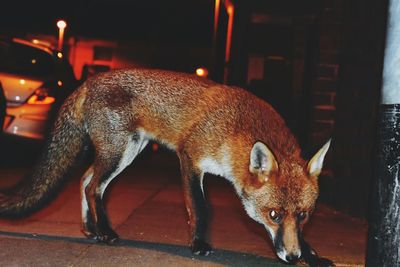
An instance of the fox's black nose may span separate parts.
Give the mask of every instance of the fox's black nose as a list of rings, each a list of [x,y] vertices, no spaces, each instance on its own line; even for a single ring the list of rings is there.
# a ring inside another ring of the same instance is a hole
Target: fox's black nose
[[[298,254],[290,253],[292,254],[287,254],[286,256],[286,260],[288,263],[292,263],[298,260],[300,255]]]

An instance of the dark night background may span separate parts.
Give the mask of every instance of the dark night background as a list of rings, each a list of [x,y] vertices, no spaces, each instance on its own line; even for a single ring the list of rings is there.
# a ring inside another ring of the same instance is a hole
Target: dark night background
[[[196,43],[210,46],[212,39],[213,9],[213,1],[207,0],[192,0],[188,1],[180,0],[164,1],[160,0],[156,1],[123,0],[109,1],[105,0],[97,1],[92,0],[50,1],[17,1],[2,2],[1,7],[0,25],[2,32],[37,32],[51,34],[58,33],[54,23],[59,19],[65,19],[68,23],[67,34],[121,40],[144,40],[154,42],[181,42]]]

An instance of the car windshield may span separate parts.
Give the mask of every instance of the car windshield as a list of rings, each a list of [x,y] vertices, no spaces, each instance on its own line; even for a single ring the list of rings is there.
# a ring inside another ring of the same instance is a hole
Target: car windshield
[[[39,49],[25,45],[16,43],[10,43],[0,42],[0,72],[10,73],[14,74],[23,75],[34,77],[48,77],[53,73],[54,69],[54,62],[51,55]]]

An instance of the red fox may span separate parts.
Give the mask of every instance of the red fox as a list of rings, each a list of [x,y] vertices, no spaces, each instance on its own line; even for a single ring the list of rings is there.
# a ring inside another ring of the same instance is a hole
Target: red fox
[[[111,228],[103,203],[103,195],[109,183],[134,160],[151,139],[162,144],[176,152],[180,160],[184,197],[189,219],[192,253],[207,256],[212,250],[207,240],[207,206],[203,190],[203,174],[208,173],[223,177],[230,181],[239,196],[248,215],[264,226],[271,239],[279,259],[292,264],[302,257],[310,266],[320,266],[323,262],[302,238],[302,228],[312,214],[318,194],[318,179],[330,142],[328,142],[307,162],[301,158],[299,145],[277,112],[268,104],[242,89],[219,84],[206,79],[186,74],[157,70],[132,69],[107,72],[89,79],[67,99],[60,110],[51,135],[41,160],[32,173],[30,183],[9,195],[0,197],[0,217],[18,216],[38,210],[53,196],[62,183],[85,144],[91,143],[95,151],[94,162],[81,179],[82,213],[83,233],[88,237],[106,243],[115,243],[119,237]]]

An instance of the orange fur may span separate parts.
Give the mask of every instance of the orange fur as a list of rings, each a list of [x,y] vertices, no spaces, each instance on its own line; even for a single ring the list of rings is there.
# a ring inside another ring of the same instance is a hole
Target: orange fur
[[[43,178],[41,174],[51,168],[55,159],[69,156],[64,168],[55,169],[46,181],[59,181],[85,141],[90,140],[95,150],[95,160],[81,183],[82,200],[83,232],[88,236],[104,242],[112,243],[119,237],[110,227],[102,201],[103,194],[109,182],[128,166],[150,139],[159,142],[176,151],[180,159],[185,202],[189,217],[193,253],[207,255],[212,248],[206,243],[207,212],[202,183],[203,175],[207,172],[222,176],[231,181],[249,216],[264,225],[271,236],[281,259],[288,261],[294,257],[300,257],[300,249],[313,257],[310,248],[303,249],[299,238],[302,227],[313,210],[318,193],[317,177],[321,170],[323,159],[329,146],[329,142],[307,163],[300,155],[300,147],[280,116],[270,105],[242,89],[223,85],[191,75],[158,70],[131,69],[103,73],[88,80],[73,94],[69,97],[62,108],[48,148],[53,153],[48,153],[34,177],[35,190],[25,190],[30,194],[22,198],[11,198],[0,204],[0,213],[19,213],[22,207],[30,208],[40,202],[47,193],[40,191]],[[61,151],[73,151],[66,154]],[[301,215],[307,215],[300,221]],[[78,142],[73,146],[75,138]],[[66,149],[69,142],[71,147]]]

